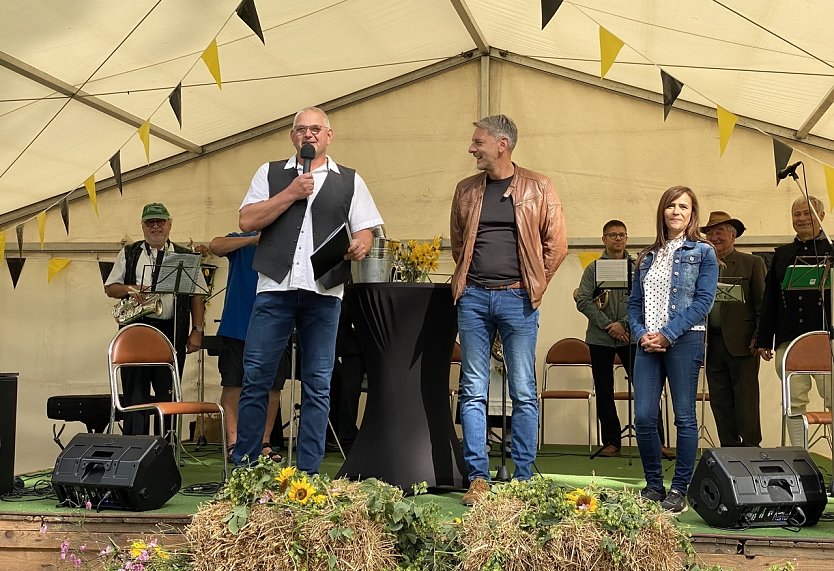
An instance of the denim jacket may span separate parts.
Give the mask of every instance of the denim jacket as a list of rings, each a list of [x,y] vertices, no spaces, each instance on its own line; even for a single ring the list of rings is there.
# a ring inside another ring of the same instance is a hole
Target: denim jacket
[[[717,287],[719,271],[717,256],[713,247],[707,242],[696,242],[686,239],[681,247],[675,251],[672,272],[671,289],[669,301],[669,321],[660,331],[672,346],[681,335],[698,325],[705,325],[707,316],[713,305]],[[642,259],[635,272],[631,293],[628,302],[628,316],[633,339],[637,342],[648,332],[645,326],[645,310],[643,282],[655,256],[655,252],[649,252]]]

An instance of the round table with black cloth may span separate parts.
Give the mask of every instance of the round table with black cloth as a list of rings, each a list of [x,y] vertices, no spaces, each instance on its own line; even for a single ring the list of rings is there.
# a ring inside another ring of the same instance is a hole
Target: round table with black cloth
[[[347,286],[345,294],[351,307],[360,349],[367,367],[368,387],[367,402],[360,430],[347,458],[337,476],[359,479],[373,477],[410,491],[413,484],[425,481],[430,486],[464,486],[466,469],[451,417],[448,392],[451,353],[457,330],[456,313],[449,284],[366,283]]]

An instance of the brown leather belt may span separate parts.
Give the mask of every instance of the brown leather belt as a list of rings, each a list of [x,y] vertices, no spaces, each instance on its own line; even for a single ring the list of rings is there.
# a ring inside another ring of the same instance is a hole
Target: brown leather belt
[[[519,289],[523,289],[524,287],[521,281],[517,281],[510,284],[505,285],[489,286],[482,286],[474,284],[468,284],[476,287],[480,287],[487,290],[504,290]]]

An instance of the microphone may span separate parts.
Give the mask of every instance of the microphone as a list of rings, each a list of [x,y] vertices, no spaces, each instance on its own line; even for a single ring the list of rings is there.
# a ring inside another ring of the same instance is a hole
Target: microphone
[[[782,180],[790,176],[796,179],[796,170],[799,165],[803,164],[801,160],[778,171],[777,176],[777,182]]]
[[[311,161],[315,158],[316,154],[315,148],[311,144],[307,143],[300,148],[300,156],[303,162],[303,173],[309,173],[311,170]]]

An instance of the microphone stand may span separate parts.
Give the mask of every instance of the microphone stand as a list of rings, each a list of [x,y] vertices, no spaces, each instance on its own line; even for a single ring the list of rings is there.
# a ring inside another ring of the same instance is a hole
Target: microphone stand
[[[508,482],[511,480],[506,463],[507,457],[506,449],[507,449],[507,393],[507,368],[506,357],[502,349],[501,361],[502,363],[502,422],[501,445],[501,464],[497,470],[495,480],[502,482]]]
[[[828,333],[832,359],[832,371],[834,371],[834,330],[832,326],[834,320],[834,279],[832,279],[830,265],[831,253],[834,249],[834,244],[822,225],[822,221],[819,215],[810,199],[805,178],[805,170],[803,164],[803,180],[805,188],[799,184],[796,169],[802,162],[799,162],[779,173],[786,172],[786,176],[790,176],[805,199],[814,220],[818,225],[822,234],[829,246],[829,251],[826,255],[826,268],[823,274],[820,286],[820,292],[822,296],[822,308],[823,324]],[[829,291],[830,315],[826,316],[825,311],[825,284],[827,278],[829,285]],[[827,491],[830,496],[834,497],[834,454],[832,454],[832,478]],[[831,430],[834,435],[834,413],[832,419]],[[834,375],[828,375],[827,382],[832,382]],[[823,391],[827,393],[831,399],[831,391]],[[829,318],[826,325],[826,317]],[[822,405],[825,406],[825,398]],[[812,240],[816,239],[815,235]]]

